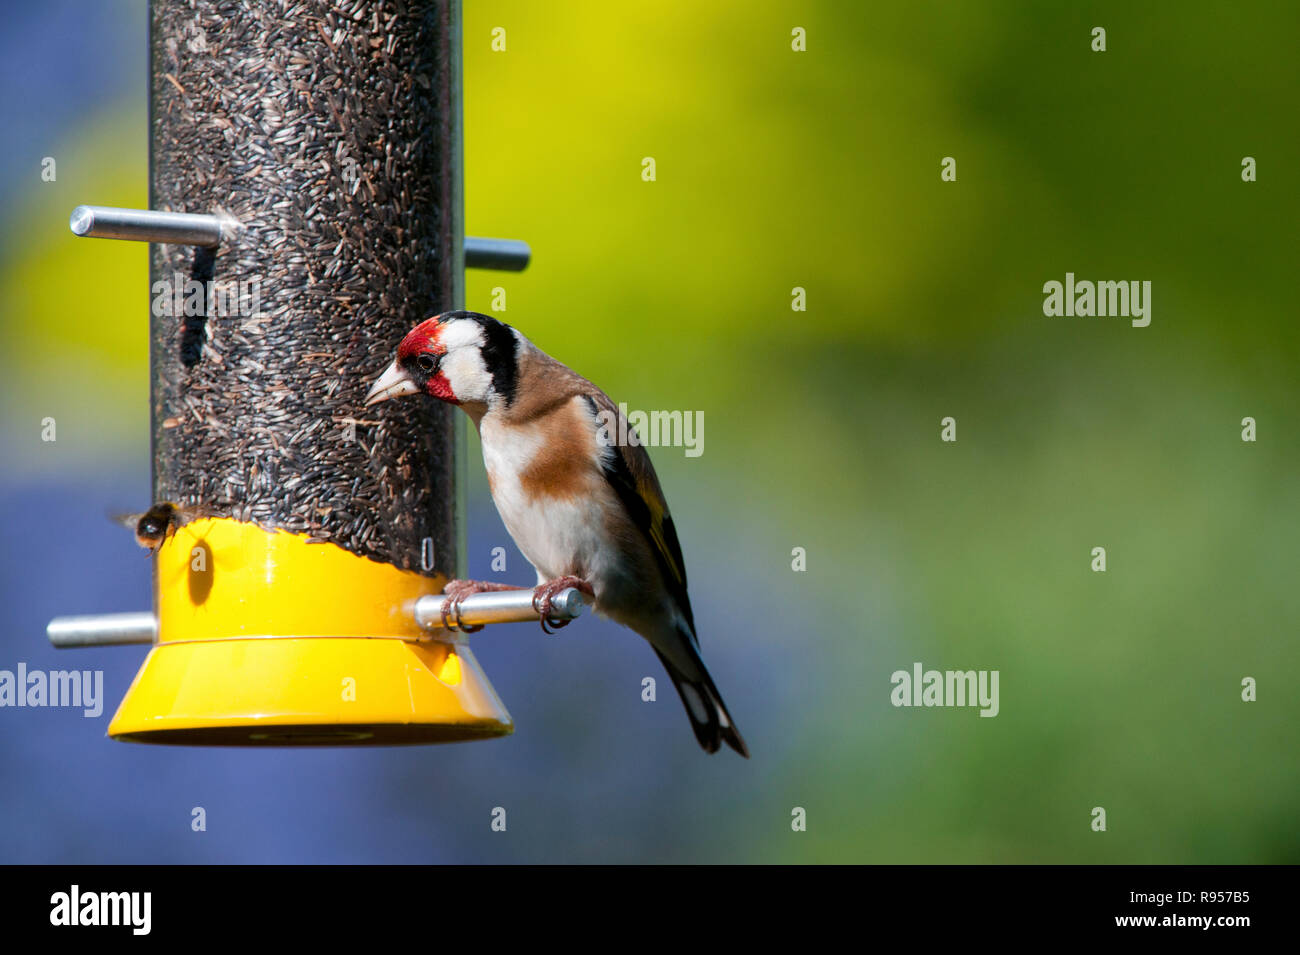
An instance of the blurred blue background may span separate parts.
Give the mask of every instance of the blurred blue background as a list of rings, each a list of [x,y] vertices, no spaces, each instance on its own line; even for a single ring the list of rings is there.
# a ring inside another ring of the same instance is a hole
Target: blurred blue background
[[[641,702],[641,678],[662,675],[651,651],[631,633],[589,618],[551,637],[523,624],[482,634],[473,647],[518,726],[507,740],[425,748],[255,751],[138,746],[106,740],[105,727],[144,655],[140,648],[53,652],[43,634],[53,615],[147,609],[149,563],[107,512],[143,509],[148,497],[147,248],[72,238],[66,216],[77,203],[147,204],[145,5],[71,1],[8,8],[0,43],[0,519],[0,669],[103,669],[106,712],[96,721],[62,709],[0,709],[0,862],[491,862],[495,861],[1298,862],[1296,491],[1297,326],[1295,321],[1297,8],[1192,4],[898,4],[886,9],[847,3],[465,4],[466,231],[529,239],[535,262],[523,275],[468,274],[467,306],[489,312],[495,286],[509,293],[503,318],[631,407],[704,411],[705,454],[653,451],[682,537],[705,657],[755,756],[702,755],[666,682],[655,705]],[[916,661],[938,669],[999,669],[1002,713],[891,707],[889,674]],[[1087,278],[1152,280],[1153,323],[1043,317],[1041,285],[1070,271]],[[530,584],[533,576],[493,511],[474,443],[470,463],[470,575]],[[939,442],[940,418],[957,418],[958,442]],[[1259,702],[1240,701],[1244,676],[1259,679]],[[957,182],[940,182],[941,157],[957,158]],[[1108,28],[1108,52],[1089,50],[1095,25]],[[1088,569],[1096,545],[1109,551],[1105,575]],[[1240,181],[1245,155],[1259,160],[1259,181]],[[488,828],[494,806],[508,809],[507,833]],[[791,312],[792,287],[807,288],[808,312]],[[1107,808],[1108,832],[1090,830],[1092,807]],[[791,572],[791,548],[807,548],[807,572]],[[1240,441],[1244,416],[1258,420],[1259,441]],[[807,809],[808,831],[791,831],[791,808]],[[807,29],[807,52],[790,50],[792,27]],[[508,550],[506,574],[490,570],[495,546]],[[57,442],[39,440],[44,417],[57,419]],[[641,181],[642,157],[656,157],[657,181]],[[194,806],[207,810],[207,832],[190,830]],[[57,180],[42,181],[42,159],[56,158]],[[507,29],[507,51],[490,48],[496,26]]]

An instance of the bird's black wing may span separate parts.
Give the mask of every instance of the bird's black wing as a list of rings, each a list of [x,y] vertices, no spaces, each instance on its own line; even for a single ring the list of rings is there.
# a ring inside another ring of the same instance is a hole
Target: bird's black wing
[[[695,625],[687,591],[686,571],[679,539],[662,490],[648,453],[643,446],[616,442],[611,453],[602,458],[602,469],[605,477],[617,493],[632,521],[643,534],[650,547],[665,583],[688,623],[694,636]],[[583,395],[595,413],[607,412],[620,422],[619,433],[633,433],[617,406],[602,392]]]

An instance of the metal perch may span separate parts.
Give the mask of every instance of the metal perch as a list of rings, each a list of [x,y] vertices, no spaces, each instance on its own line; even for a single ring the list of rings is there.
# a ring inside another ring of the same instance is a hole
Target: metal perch
[[[238,223],[231,219],[208,214],[181,213],[88,205],[78,205],[71,214],[69,225],[76,236],[188,245],[213,248],[220,244],[224,234],[238,228]],[[464,263],[467,268],[519,272],[527,268],[532,252],[527,243],[520,240],[476,237],[465,237],[463,241]]]
[[[157,622],[152,612],[124,613],[56,617],[47,625],[47,636],[52,646],[63,649],[155,643],[157,635]],[[529,589],[468,595],[459,602],[455,622],[461,628],[479,627],[491,624],[538,621],[539,617],[533,605],[533,591]],[[579,618],[586,606],[586,597],[574,587],[558,592],[552,602],[551,619],[567,620]],[[419,599],[414,606],[414,616],[419,625],[427,629],[440,629],[443,595],[428,595]]]

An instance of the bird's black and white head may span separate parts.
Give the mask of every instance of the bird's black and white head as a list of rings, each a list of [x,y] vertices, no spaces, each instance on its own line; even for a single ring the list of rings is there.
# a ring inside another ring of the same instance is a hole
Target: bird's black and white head
[[[435,316],[419,324],[407,334],[399,345],[396,359],[374,384],[365,398],[366,407],[404,395],[424,394],[461,407],[476,417],[502,401],[508,405],[513,399],[517,383],[519,351],[522,339],[514,329],[488,316],[468,311],[454,311]]]

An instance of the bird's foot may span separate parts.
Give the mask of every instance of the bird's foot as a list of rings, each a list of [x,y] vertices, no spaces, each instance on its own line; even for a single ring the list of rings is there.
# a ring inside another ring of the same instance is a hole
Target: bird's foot
[[[565,589],[576,588],[594,602],[595,597],[594,590],[591,584],[585,580],[571,575],[567,575],[546,582],[537,586],[534,591],[533,605],[540,618],[542,628],[546,633],[551,633],[568,625],[572,619],[551,617],[552,603],[555,596]]]
[[[459,604],[464,598],[473,594],[527,589],[513,585],[484,581],[462,580],[456,579],[448,582],[444,588],[445,599],[441,607],[442,628],[452,632],[472,633],[481,630],[482,626],[470,626],[462,625],[459,620]]]

